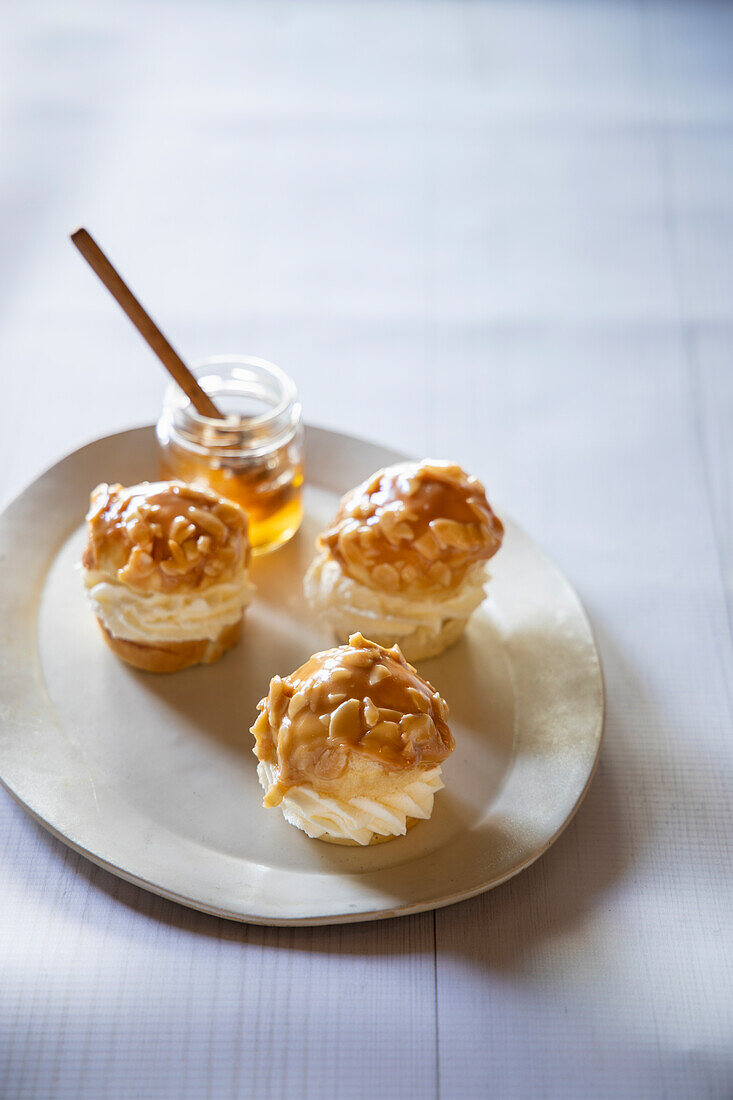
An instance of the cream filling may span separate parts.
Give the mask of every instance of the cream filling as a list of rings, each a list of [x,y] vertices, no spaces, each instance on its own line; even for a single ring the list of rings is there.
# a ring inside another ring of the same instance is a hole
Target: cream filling
[[[440,764],[420,771],[419,775],[406,777],[403,785],[394,785],[388,794],[378,797],[356,797],[342,799],[316,791],[310,784],[301,784],[290,788],[280,804],[285,819],[312,838],[318,838],[325,835],[342,840],[352,840],[361,845],[368,845],[374,834],[381,836],[403,836],[407,830],[407,818],[428,819],[432,813],[435,793],[444,787]],[[260,783],[266,792],[278,781],[278,767],[268,762],[259,762],[257,770]]]
[[[437,638],[449,621],[467,619],[485,598],[484,586],[489,578],[485,563],[478,563],[471,568],[457,590],[444,598],[428,597],[420,599],[374,590],[347,576],[338,563],[326,550],[320,550],[304,577],[304,591],[309,604],[341,634],[359,631],[370,639],[386,634],[395,641],[419,635],[422,639]]]
[[[120,639],[146,644],[217,639],[225,628],[236,623],[251,600],[253,587],[244,574],[240,580],[217,583],[200,592],[168,593],[140,593],[100,573],[84,571],[84,580],[89,600],[96,615],[110,634]]]

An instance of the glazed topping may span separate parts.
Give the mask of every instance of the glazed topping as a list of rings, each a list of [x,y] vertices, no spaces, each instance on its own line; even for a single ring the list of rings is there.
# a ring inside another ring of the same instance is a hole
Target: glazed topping
[[[344,497],[334,523],[319,537],[319,545],[326,548],[348,576],[372,588],[382,591],[416,596],[454,588],[461,583],[471,565],[490,559],[501,546],[503,526],[490,507],[482,484],[455,464],[425,461],[421,463],[399,464],[382,470]]]
[[[129,486],[100,484],[93,492],[87,517],[88,541],[82,559],[84,568],[101,572],[126,585],[146,591],[162,591],[205,588],[246,569],[250,556],[247,516],[239,506],[210,492],[177,482],[158,482]]]
[[[346,770],[352,752],[395,770],[438,764],[453,752],[454,741],[447,724],[448,708],[441,696],[408,664],[397,646],[387,650],[355,633],[347,644],[315,655],[287,678],[273,677],[267,697],[257,705],[261,712],[252,729],[256,742],[255,753],[260,760],[279,765],[279,781],[265,799],[266,805],[276,805],[291,786],[308,782],[318,789],[330,790]]]

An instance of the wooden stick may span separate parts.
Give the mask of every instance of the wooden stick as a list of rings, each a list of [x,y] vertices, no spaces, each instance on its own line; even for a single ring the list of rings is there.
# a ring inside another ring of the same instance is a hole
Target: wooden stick
[[[71,233],[71,240],[160,360],[164,366],[201,415],[218,419],[224,418],[219,410],[175,351],[86,229],[80,228]]]

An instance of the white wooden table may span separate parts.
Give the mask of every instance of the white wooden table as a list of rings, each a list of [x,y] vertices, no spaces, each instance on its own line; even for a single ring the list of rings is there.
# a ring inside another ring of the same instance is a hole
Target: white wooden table
[[[733,942],[731,872],[733,763],[733,8],[722,3],[483,3],[477,2],[99,3],[4,4],[0,45],[0,354],[3,384],[0,487],[5,501],[62,453],[99,434],[156,417],[164,383],[157,365],[65,239],[80,220],[92,229],[187,357],[233,350],[270,357],[297,377],[309,419],[416,452],[455,457],[486,479],[491,496],[549,550],[577,585],[597,630],[609,693],[606,744],[595,783],[574,823],[541,861],[502,889],[438,913],[368,925],[299,930],[240,927],[182,909],[118,881],[56,843],[4,794],[0,799],[0,1093],[4,1098],[75,1097],[730,1097],[733,1093]]]

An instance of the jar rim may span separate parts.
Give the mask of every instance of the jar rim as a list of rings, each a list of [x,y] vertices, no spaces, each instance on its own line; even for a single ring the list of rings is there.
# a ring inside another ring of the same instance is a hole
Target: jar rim
[[[270,406],[264,412],[249,416],[235,413],[219,418],[206,416],[199,413],[177,383],[173,382],[166,389],[161,423],[167,422],[171,432],[181,445],[190,450],[219,457],[231,457],[236,454],[251,459],[266,454],[286,444],[297,430],[301,420],[301,408],[295,383],[280,367],[259,357],[238,355],[216,355],[197,361],[191,365],[192,372],[201,382],[208,372],[217,379],[217,386],[203,386],[216,403],[217,396],[246,396],[257,399]]]
[[[190,366],[191,371],[195,374],[208,368],[225,366],[238,367],[254,366],[264,371],[273,377],[279,385],[282,395],[279,402],[268,411],[254,416],[227,415],[221,418],[210,417],[200,413],[175,382],[169,386],[166,398],[170,395],[181,394],[185,400],[177,407],[193,421],[205,427],[211,427],[220,430],[235,429],[257,429],[276,421],[298,401],[298,392],[294,381],[288,374],[275,364],[260,357],[231,354],[219,354],[195,361]]]

